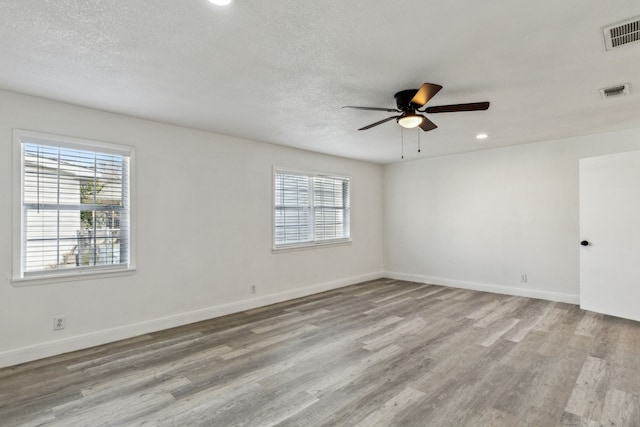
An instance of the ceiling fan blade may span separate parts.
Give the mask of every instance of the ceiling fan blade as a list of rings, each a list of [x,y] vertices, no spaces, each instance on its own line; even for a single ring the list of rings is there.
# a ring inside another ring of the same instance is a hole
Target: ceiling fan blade
[[[442,89],[442,86],[440,85],[428,83],[424,83],[417,92],[409,103],[418,108],[423,106]]]
[[[419,126],[424,132],[429,131],[437,128],[437,125],[425,117],[423,115],[423,120]]]
[[[488,110],[490,103],[488,102],[480,102],[476,103],[456,104],[439,106],[429,107],[424,110],[424,112],[429,113],[443,113],[450,112],[471,111],[475,111]]]
[[[386,122],[397,118],[401,116],[393,116],[387,118],[371,124],[358,129],[359,131],[364,130],[366,130],[376,126],[382,124]]]
[[[341,108],[347,108],[363,110],[379,111],[392,112],[400,112],[399,110],[395,109],[386,108],[378,107],[372,107],[352,106],[345,106]]]

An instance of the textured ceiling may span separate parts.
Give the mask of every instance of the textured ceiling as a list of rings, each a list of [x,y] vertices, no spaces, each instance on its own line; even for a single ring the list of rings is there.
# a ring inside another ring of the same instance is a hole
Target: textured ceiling
[[[215,7],[205,0],[0,0],[0,88],[106,110],[240,137],[380,163],[400,161],[400,127],[393,121],[361,133],[355,129],[386,117],[388,113],[340,109],[345,105],[394,106],[393,93],[403,89],[417,88],[424,82],[438,83],[445,87],[428,105],[491,101],[489,111],[429,115],[439,128],[421,135],[422,153],[416,153],[417,130],[405,131],[405,159],[448,154],[640,126],[640,42],[605,52],[601,27],[640,15],[638,0],[441,1],[415,0],[392,1],[350,0],[236,0],[227,8]],[[632,95],[623,98],[602,100],[597,89],[619,83],[631,83]],[[490,134],[487,140],[477,141],[474,136],[481,131]]]

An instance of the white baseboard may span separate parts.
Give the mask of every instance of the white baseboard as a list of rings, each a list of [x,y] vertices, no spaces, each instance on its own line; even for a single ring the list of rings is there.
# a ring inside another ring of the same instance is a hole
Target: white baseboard
[[[511,287],[474,282],[456,280],[413,274],[385,271],[384,276],[392,279],[401,280],[459,288],[502,294],[527,297],[546,300],[566,303],[578,305],[580,301],[579,295],[560,293],[529,288]]]
[[[6,351],[0,353],[0,368],[83,349],[170,328],[184,325],[289,300],[343,287],[362,282],[382,278],[382,272],[378,272],[346,278],[282,292],[257,297],[231,303],[173,315],[115,328],[107,329],[54,341],[47,342],[17,349]]]

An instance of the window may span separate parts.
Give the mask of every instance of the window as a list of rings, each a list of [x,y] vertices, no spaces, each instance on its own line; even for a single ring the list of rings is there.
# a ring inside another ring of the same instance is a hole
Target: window
[[[274,249],[344,242],[350,241],[350,181],[348,177],[316,173],[306,173],[275,169],[274,174]]]
[[[130,196],[132,148],[24,131],[14,130],[17,168],[20,175],[16,182],[15,195],[14,280],[19,280],[70,274],[82,274],[127,269],[132,267],[131,216]]]

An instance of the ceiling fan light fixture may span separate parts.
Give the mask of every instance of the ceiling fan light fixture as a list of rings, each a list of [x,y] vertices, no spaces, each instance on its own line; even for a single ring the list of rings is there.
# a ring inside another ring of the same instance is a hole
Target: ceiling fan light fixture
[[[479,140],[483,140],[488,138],[488,134],[484,133],[480,133],[476,135],[476,138]]]
[[[404,128],[411,129],[417,127],[422,123],[424,118],[420,115],[413,113],[409,113],[397,119],[398,124]]]
[[[364,131],[395,119],[401,127],[410,129],[419,127],[425,132],[436,129],[437,125],[428,118],[418,113],[425,113],[429,114],[468,111],[477,111],[488,110],[490,102],[480,102],[435,106],[437,107],[427,107],[421,110],[429,100],[441,90],[442,86],[430,83],[425,83],[418,89],[409,89],[398,92],[394,95],[396,102],[397,108],[357,106],[346,106],[342,108],[350,108],[362,110],[391,112],[399,114],[378,121],[358,129],[358,131]]]

